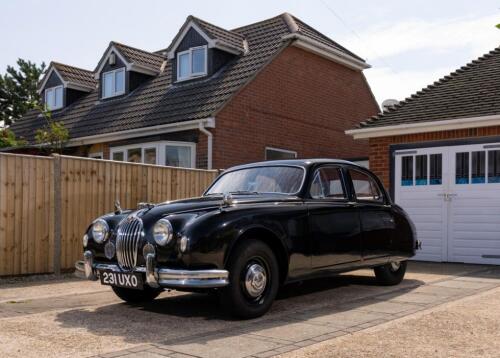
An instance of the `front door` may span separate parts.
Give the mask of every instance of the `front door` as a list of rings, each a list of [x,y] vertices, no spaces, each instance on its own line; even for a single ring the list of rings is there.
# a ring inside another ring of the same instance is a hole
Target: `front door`
[[[417,228],[418,239],[422,241],[422,249],[415,258],[420,260],[500,264],[500,143],[464,145],[407,150],[396,152],[395,173],[395,200],[409,213]]]
[[[358,211],[355,204],[348,201],[341,168],[333,166],[324,166],[317,169],[314,174],[307,202],[309,213],[309,224],[312,248],[312,268],[323,268],[357,261],[361,259],[361,232]]]

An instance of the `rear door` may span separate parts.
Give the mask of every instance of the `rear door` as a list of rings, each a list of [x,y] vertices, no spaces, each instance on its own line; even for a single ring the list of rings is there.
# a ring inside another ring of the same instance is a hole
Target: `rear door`
[[[309,212],[309,229],[312,242],[312,268],[323,268],[357,261],[361,259],[361,230],[356,205],[349,201],[341,167],[328,165],[317,168],[313,174],[313,178],[309,190],[308,198],[306,202]]]
[[[362,255],[363,259],[369,259],[391,255],[394,250],[395,226],[395,219],[393,216],[391,206],[388,205],[382,189],[372,175],[367,172],[349,167],[348,172],[350,180],[359,212],[362,235]]]

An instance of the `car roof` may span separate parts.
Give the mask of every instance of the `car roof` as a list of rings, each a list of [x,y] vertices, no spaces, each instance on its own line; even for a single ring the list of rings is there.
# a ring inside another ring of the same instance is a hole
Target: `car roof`
[[[307,169],[308,168],[314,165],[323,164],[347,164],[355,166],[364,169],[364,167],[352,162],[345,160],[338,159],[320,158],[312,158],[308,159],[299,159],[279,160],[275,160],[258,162],[245,164],[232,167],[227,169],[226,172],[231,171],[248,168],[262,166],[276,166],[274,165],[283,166],[299,166]]]

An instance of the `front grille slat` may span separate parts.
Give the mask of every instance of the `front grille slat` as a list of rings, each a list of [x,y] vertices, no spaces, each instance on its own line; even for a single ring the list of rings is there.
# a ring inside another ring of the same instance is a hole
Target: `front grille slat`
[[[134,269],[137,264],[137,257],[139,249],[141,245],[143,224],[141,219],[135,216],[127,217],[119,226],[116,242],[118,265],[124,270],[129,271]]]

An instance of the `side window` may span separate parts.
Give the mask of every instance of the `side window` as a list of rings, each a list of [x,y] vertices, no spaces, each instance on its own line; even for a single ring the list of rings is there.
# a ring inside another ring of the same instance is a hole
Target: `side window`
[[[356,197],[359,200],[372,201],[379,202],[383,202],[383,196],[381,190],[377,184],[369,175],[359,171],[355,170],[349,170],[350,177],[351,177]]]
[[[340,172],[339,168],[331,167],[324,167],[317,170],[314,174],[313,180],[311,184],[310,190],[310,194],[313,199],[346,199],[342,184]]]

